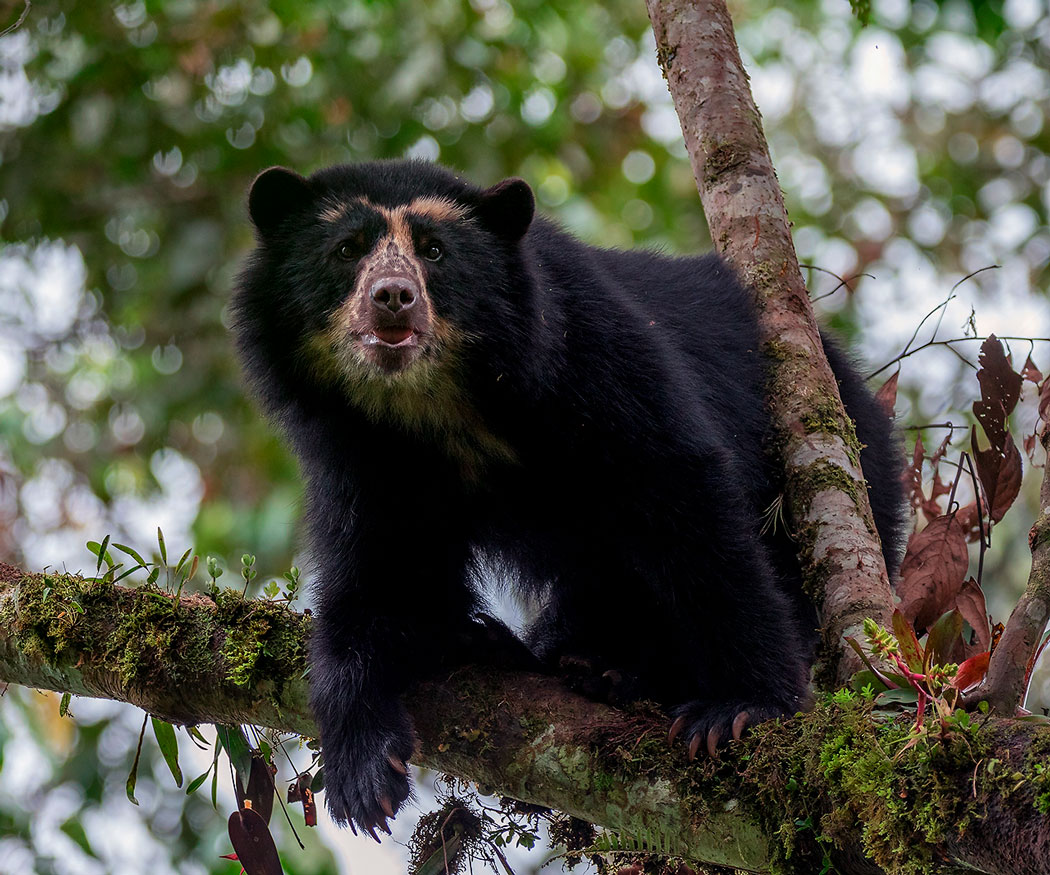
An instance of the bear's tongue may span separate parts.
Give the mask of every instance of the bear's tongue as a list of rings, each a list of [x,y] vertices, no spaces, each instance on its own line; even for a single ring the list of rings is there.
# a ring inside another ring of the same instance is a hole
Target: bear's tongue
[[[374,335],[385,343],[392,345],[396,345],[408,339],[413,333],[412,329],[407,327],[400,328],[397,327],[393,328],[378,328],[373,331]]]

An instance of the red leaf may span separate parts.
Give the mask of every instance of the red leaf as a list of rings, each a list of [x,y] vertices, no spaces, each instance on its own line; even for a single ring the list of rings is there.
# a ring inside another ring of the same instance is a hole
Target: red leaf
[[[317,812],[316,803],[312,787],[312,776],[307,772],[299,775],[297,779],[289,785],[287,800],[289,804],[299,803],[303,804],[305,822],[306,826],[316,826],[317,820]]]
[[[266,823],[260,815],[250,808],[242,808],[231,815],[228,824],[228,829],[231,842],[246,875],[283,875],[283,871],[274,841]]]
[[[910,670],[914,672],[923,672],[923,651],[912,626],[899,609],[895,609],[892,616],[893,633],[897,639],[901,651],[901,655]]]
[[[987,609],[982,589],[974,578],[970,577],[964,584],[959,593],[956,604],[956,608],[969,625],[974,629],[976,636],[976,641],[982,651],[990,650],[991,636]]]
[[[899,369],[875,392],[875,400],[880,406],[887,417],[891,419],[895,418],[895,404],[897,393],[899,374]]]
[[[1013,503],[1019,492],[1022,476],[1022,465],[1020,453],[1009,431],[1004,431],[998,450],[994,445],[985,450],[979,450],[977,443],[976,426],[971,429],[971,445],[980,481],[984,491],[988,505],[985,509],[993,522],[999,522]]]
[[[1016,405],[1019,398],[1022,381],[1021,376],[1014,372],[1004,352],[1001,342],[992,333],[982,345],[979,360],[981,367],[976,374],[981,390],[981,399],[973,404],[974,414],[994,448],[1002,449],[1006,433],[1006,418]]]
[[[981,682],[987,674],[990,656],[989,652],[983,652],[968,659],[960,665],[955,676],[952,681],[952,686],[958,690],[964,691]]]
[[[900,580],[897,590],[901,598],[900,610],[912,623],[916,630],[926,629],[944,613],[953,607],[968,570],[968,555],[965,538],[962,528],[952,515],[935,518],[923,531],[910,536],[906,555],[900,569]]]
[[[1021,371],[1021,376],[1025,379],[1037,385],[1042,382],[1043,376],[1039,370],[1032,361],[1030,355],[1026,359],[1025,363]]]

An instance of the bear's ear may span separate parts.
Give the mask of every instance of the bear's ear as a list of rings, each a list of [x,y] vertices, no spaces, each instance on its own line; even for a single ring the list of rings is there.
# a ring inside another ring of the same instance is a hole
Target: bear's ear
[[[295,172],[283,167],[275,166],[261,172],[255,179],[250,189],[248,200],[249,213],[252,221],[263,235],[273,230],[292,212],[308,204],[313,199],[314,194],[307,180]]]
[[[534,196],[528,183],[519,178],[511,178],[502,181],[483,192],[475,213],[484,225],[495,234],[510,241],[516,241],[522,237],[528,228],[533,218],[535,206]]]

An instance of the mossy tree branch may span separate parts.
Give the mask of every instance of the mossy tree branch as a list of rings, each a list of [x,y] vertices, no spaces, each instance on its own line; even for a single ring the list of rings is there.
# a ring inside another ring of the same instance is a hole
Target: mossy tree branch
[[[682,750],[666,745],[667,718],[643,708],[625,714],[577,696],[552,678],[465,667],[410,691],[407,701],[421,739],[418,763],[456,775],[515,798],[552,807],[619,832],[624,840],[705,863],[755,872],[818,872],[826,853],[843,873],[880,871],[850,862],[860,848],[885,871],[905,875],[954,871],[951,866],[966,865],[984,873],[1050,874],[1049,775],[1041,770],[1050,756],[1050,730],[1037,725],[994,718],[902,752],[909,720],[873,716],[869,705],[846,698],[790,720],[762,725],[715,761],[687,762]],[[131,589],[73,575],[28,574],[0,564],[0,681],[130,702],[177,723],[251,723],[286,732],[312,734],[304,678],[309,618],[272,602],[246,601],[230,590],[213,599],[197,595],[179,598],[153,587]]]
[[[859,463],[860,448],[850,418],[844,413],[836,382],[825,357],[793,245],[786,211],[724,0],[646,0],[661,63],[680,121],[713,242],[757,294],[760,330],[774,367],[767,387],[781,454],[786,470],[786,496],[808,589],[821,612],[824,644],[819,678],[834,687],[857,669],[856,657],[842,642],[847,634],[860,638],[865,616],[888,626],[893,601]]]

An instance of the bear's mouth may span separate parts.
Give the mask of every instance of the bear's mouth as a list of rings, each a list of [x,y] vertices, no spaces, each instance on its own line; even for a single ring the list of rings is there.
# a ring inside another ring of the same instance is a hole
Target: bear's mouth
[[[410,327],[392,327],[390,328],[377,328],[372,331],[361,336],[362,343],[367,346],[378,346],[392,348],[404,348],[418,345],[418,333]]]

